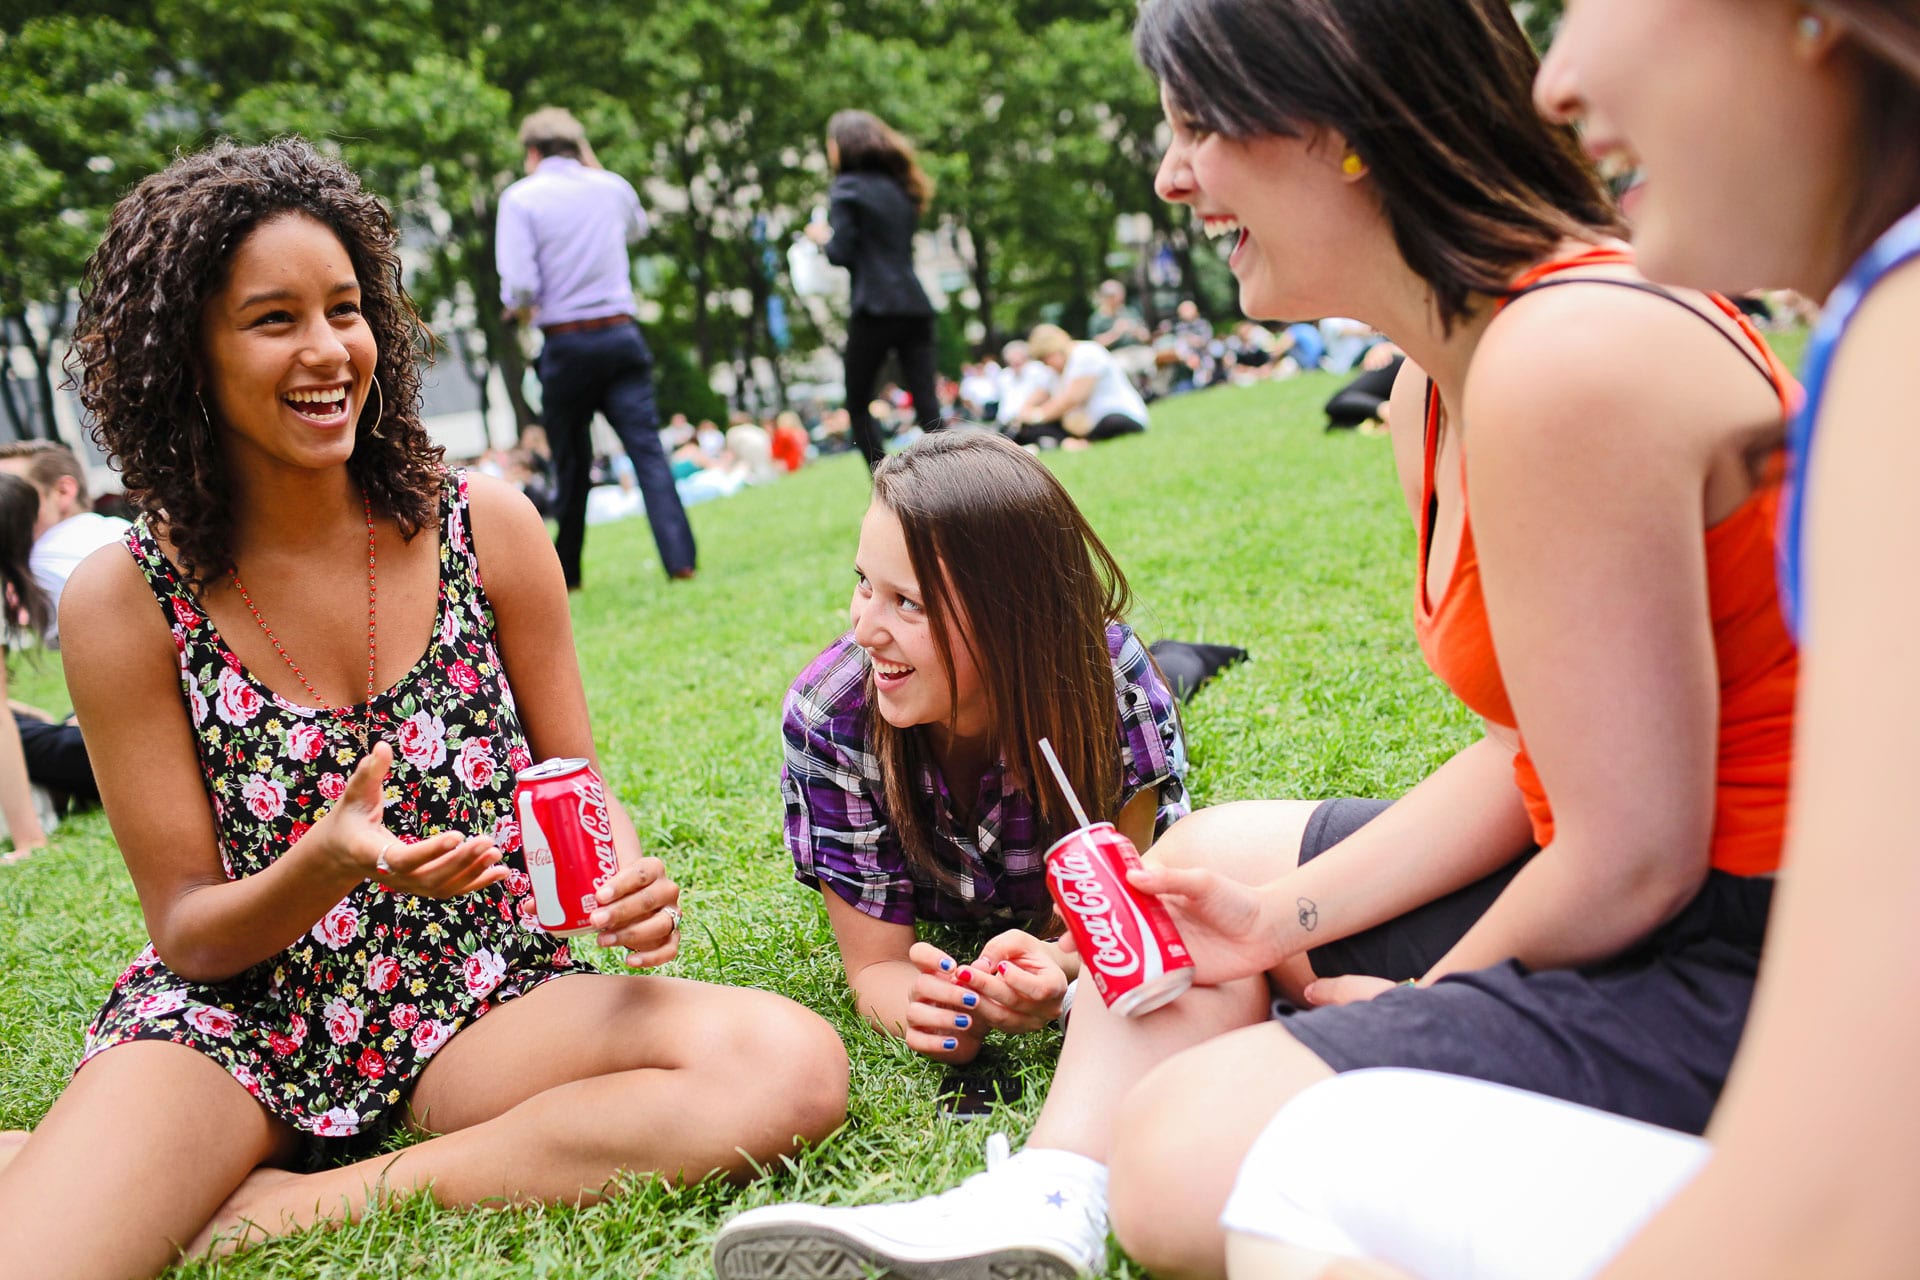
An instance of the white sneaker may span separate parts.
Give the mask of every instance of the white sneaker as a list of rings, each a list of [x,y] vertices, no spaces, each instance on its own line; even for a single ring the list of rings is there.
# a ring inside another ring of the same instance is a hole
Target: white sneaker
[[[719,1280],[862,1280],[889,1275],[900,1280],[1074,1280],[1103,1272],[1108,1251],[1104,1169],[1090,1161],[1054,1151],[1025,1151],[1009,1158],[1005,1136],[995,1133],[987,1143],[987,1171],[942,1194],[900,1204],[846,1207],[787,1204],[760,1208],[735,1216],[720,1231],[714,1245],[714,1268]]]

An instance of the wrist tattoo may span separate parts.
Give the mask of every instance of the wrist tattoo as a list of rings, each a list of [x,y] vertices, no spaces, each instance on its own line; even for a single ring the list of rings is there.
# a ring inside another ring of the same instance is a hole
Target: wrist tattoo
[[[1310,932],[1315,930],[1319,922],[1319,911],[1316,903],[1306,897],[1301,897],[1296,900],[1298,923],[1303,930]]]

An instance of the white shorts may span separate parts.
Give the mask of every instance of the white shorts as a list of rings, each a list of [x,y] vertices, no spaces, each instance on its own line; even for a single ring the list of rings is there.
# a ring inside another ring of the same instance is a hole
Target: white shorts
[[[1306,1090],[1278,1113],[1249,1152],[1221,1219],[1224,1229],[1335,1257],[1376,1259],[1428,1280],[1583,1280],[1600,1270],[1701,1167],[1710,1149],[1701,1139],[1500,1085],[1404,1068],[1346,1072]]]

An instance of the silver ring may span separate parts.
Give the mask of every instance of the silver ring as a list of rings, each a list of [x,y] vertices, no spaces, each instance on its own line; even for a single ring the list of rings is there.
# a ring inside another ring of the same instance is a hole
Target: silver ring
[[[678,908],[673,906],[667,906],[662,909],[670,917],[671,925],[669,936],[674,937],[680,932],[681,920],[681,914]]]
[[[398,846],[401,842],[396,839],[391,841],[383,847],[376,861],[375,871],[377,875],[385,876],[391,874],[391,868],[387,860],[387,852],[394,847]]]

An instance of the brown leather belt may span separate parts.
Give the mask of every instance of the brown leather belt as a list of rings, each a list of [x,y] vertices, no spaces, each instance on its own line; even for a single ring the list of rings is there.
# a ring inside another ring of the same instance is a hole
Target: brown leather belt
[[[634,316],[625,314],[606,316],[565,322],[541,326],[543,333],[547,336],[612,328],[620,325],[634,323]]]

